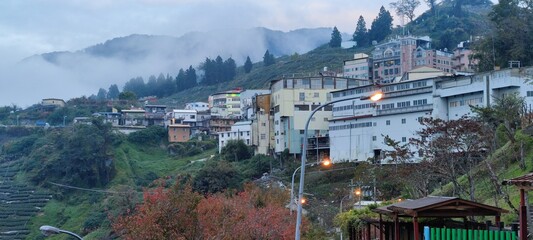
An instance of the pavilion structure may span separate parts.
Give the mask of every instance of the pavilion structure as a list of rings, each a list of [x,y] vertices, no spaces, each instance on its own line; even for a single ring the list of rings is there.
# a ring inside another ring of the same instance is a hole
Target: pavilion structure
[[[419,223],[420,218],[437,219],[443,220],[459,218],[464,220],[463,228],[469,228],[467,218],[477,216],[494,216],[496,225],[499,226],[501,214],[507,212],[507,210],[455,197],[430,196],[424,198],[413,200],[406,200],[389,205],[376,208],[373,211],[379,214],[379,225],[375,227],[379,232],[376,237],[381,240],[395,240],[408,239],[421,240],[423,235]],[[383,221],[383,214],[394,220],[392,225]],[[400,225],[400,218],[411,218],[411,223],[406,225],[404,220]],[[366,236],[361,239],[370,239],[370,236]]]
[[[533,189],[533,172],[525,175],[511,179],[502,181],[502,185],[512,185],[517,187],[520,191],[520,206],[519,213],[520,235],[519,233],[520,240],[526,240],[527,238],[528,232],[527,211],[526,192]]]

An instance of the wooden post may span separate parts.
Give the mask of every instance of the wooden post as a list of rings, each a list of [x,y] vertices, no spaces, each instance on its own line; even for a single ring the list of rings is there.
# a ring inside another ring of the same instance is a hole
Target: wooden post
[[[379,214],[379,240],[384,240],[383,237],[383,225],[382,214]]]
[[[395,213],[394,218],[394,236],[395,234],[394,239],[396,240],[400,240],[400,230],[399,217],[397,213]]]
[[[366,239],[369,240],[371,239],[371,224],[369,223],[367,223],[367,234]]]
[[[415,217],[413,217],[413,226],[414,240],[419,240],[419,228],[418,219],[415,215]]]
[[[528,235],[527,226],[527,208],[525,202],[525,191],[522,187],[520,190],[520,209],[519,213],[520,219],[519,221],[520,225],[520,240],[527,240],[527,233]]]

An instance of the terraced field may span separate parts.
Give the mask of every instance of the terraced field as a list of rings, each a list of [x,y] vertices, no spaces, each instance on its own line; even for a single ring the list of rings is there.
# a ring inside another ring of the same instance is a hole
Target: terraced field
[[[17,161],[13,160],[0,159],[0,239],[24,239],[28,235],[30,231],[27,226],[30,219],[38,213],[39,213],[41,209],[52,197],[49,193],[38,191],[34,187],[23,184],[17,183],[14,178],[18,171]]]

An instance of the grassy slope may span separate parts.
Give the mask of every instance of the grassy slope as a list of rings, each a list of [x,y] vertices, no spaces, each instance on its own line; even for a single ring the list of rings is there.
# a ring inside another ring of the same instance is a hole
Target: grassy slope
[[[488,160],[494,171],[497,173],[499,182],[505,179],[509,179],[524,175],[533,171],[533,148],[532,144],[533,138],[530,136],[520,135],[524,142],[524,157],[526,165],[525,169],[521,169],[518,159],[517,148],[513,147],[509,144],[503,146],[494,153]],[[506,224],[518,221],[518,217],[511,209],[505,201],[501,198],[495,198],[496,194],[496,189],[490,179],[490,175],[485,163],[480,163],[473,171],[475,182],[475,197],[476,201],[490,205],[500,207],[509,210],[509,213],[503,215],[502,219]],[[513,186],[503,186],[502,190],[508,193],[511,201],[516,209],[519,205],[519,190]],[[433,192],[433,195],[451,196],[452,190],[452,185],[448,184]],[[467,180],[464,176],[459,179],[464,187],[467,188]],[[530,198],[533,197],[533,193],[529,193]],[[463,196],[463,198],[468,199],[468,196]]]
[[[125,142],[115,150],[115,165],[118,172],[108,188],[118,185],[126,185],[135,186],[148,183],[151,179],[149,173],[154,173],[159,177],[170,176],[182,173],[192,174],[203,166],[203,162],[191,162],[200,159],[207,158],[211,155],[215,154],[216,149],[209,150],[195,156],[184,158],[176,158],[169,156],[166,152],[165,148],[159,147],[144,147],[138,146]],[[62,200],[52,200],[46,205],[41,214],[33,218],[29,228],[33,230],[27,239],[38,239],[41,235],[37,229],[42,225],[52,225],[79,233],[84,223],[94,211],[103,211],[101,204],[106,194],[88,192],[75,190],[74,193]],[[89,234],[83,239],[100,239],[108,234],[107,229],[100,229]],[[68,239],[68,237],[63,235],[57,235],[48,239]],[[139,186],[138,191],[142,190]]]

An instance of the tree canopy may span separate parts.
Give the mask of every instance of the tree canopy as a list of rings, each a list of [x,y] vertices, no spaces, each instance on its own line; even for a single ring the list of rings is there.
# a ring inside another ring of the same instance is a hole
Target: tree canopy
[[[336,27],[336,25],[333,29],[331,34],[331,38],[329,44],[330,47],[335,48],[340,47],[342,42],[342,38],[340,33]]]
[[[363,16],[361,15],[358,20],[357,23],[355,31],[353,35],[353,41],[355,41],[356,42],[358,47],[361,47],[368,46],[369,41],[368,40],[368,31],[366,25],[366,23]]]
[[[371,41],[375,41],[379,42],[383,40],[392,33],[392,26],[393,18],[390,13],[390,12],[386,10],[382,5],[381,7],[378,16],[374,19],[371,25],[371,29],[369,31],[369,40]]]

